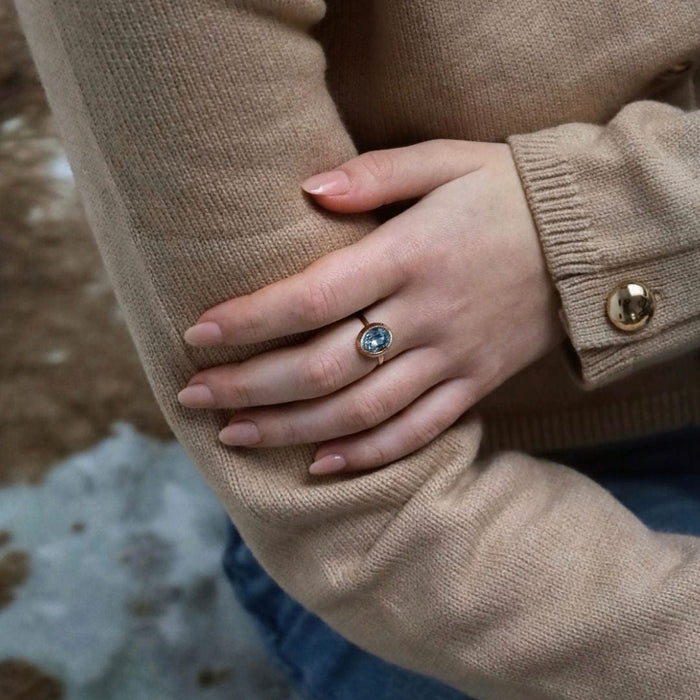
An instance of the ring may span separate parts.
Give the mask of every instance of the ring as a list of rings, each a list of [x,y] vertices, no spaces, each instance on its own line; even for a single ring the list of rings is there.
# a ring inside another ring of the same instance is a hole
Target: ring
[[[381,323],[369,323],[363,314],[357,314],[357,317],[364,323],[364,328],[359,333],[356,339],[356,349],[364,356],[377,359],[380,366],[384,360],[383,356],[390,346],[392,342],[393,338],[391,330],[385,325]]]

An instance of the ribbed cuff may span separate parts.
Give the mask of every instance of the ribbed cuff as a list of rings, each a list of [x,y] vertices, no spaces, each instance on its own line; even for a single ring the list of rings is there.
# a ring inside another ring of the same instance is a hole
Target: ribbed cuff
[[[578,173],[565,154],[587,147],[601,128],[587,125],[584,139],[577,143],[575,137],[583,134],[552,129],[536,133],[510,136],[508,140],[535,221],[548,268],[561,299],[561,318],[568,335],[571,375],[582,388],[592,389],[618,379],[643,367],[666,359],[694,347],[700,334],[700,293],[689,269],[700,269],[700,250],[682,251],[663,257],[632,261],[622,269],[619,265],[605,267],[606,254],[597,243],[606,238],[614,241],[615,231],[595,221],[596,191],[601,198],[610,198],[606,182],[597,183],[593,173]],[[657,310],[648,325],[631,333],[616,329],[607,318],[606,301],[610,291],[625,280],[642,282],[651,289],[657,303]],[[674,298],[684,303],[671,303]]]

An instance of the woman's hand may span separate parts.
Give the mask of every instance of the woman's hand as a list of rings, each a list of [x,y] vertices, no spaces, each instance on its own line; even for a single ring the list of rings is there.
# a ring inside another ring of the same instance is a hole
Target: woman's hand
[[[225,444],[263,447],[320,442],[311,473],[370,469],[387,464],[426,445],[486,394],[560,343],[565,335],[557,314],[559,299],[547,272],[540,244],[508,145],[439,139],[407,147],[365,153],[302,184],[321,206],[337,212],[363,212],[387,203],[421,197],[418,202],[353,245],[323,256],[298,274],[207,310],[184,337],[192,345],[246,344],[316,329],[323,329],[306,343],[263,353],[241,363],[199,371],[178,397],[189,408],[236,408],[232,421],[219,435]],[[362,310],[368,321],[385,323],[394,335],[383,364],[358,352],[354,341],[364,325],[355,315]]]

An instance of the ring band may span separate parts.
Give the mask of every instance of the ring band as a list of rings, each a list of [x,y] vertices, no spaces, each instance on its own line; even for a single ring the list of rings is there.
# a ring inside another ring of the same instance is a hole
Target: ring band
[[[359,353],[367,357],[378,359],[378,364],[381,365],[384,360],[383,356],[390,346],[393,340],[393,336],[391,330],[385,325],[381,323],[369,323],[363,314],[357,314],[357,316],[362,322],[364,327],[359,333],[356,339],[356,347]]]

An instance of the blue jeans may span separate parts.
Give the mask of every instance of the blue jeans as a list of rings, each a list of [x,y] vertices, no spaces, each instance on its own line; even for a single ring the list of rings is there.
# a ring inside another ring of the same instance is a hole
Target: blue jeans
[[[254,558],[231,523],[222,565],[241,603],[254,617],[270,654],[303,696],[312,700],[470,700],[463,693],[431,679],[388,663],[358,648],[343,638],[288,596],[270,579]],[[700,426],[691,426],[674,431],[605,445],[546,453],[538,455],[578,469],[602,485],[652,529],[700,536]]]

